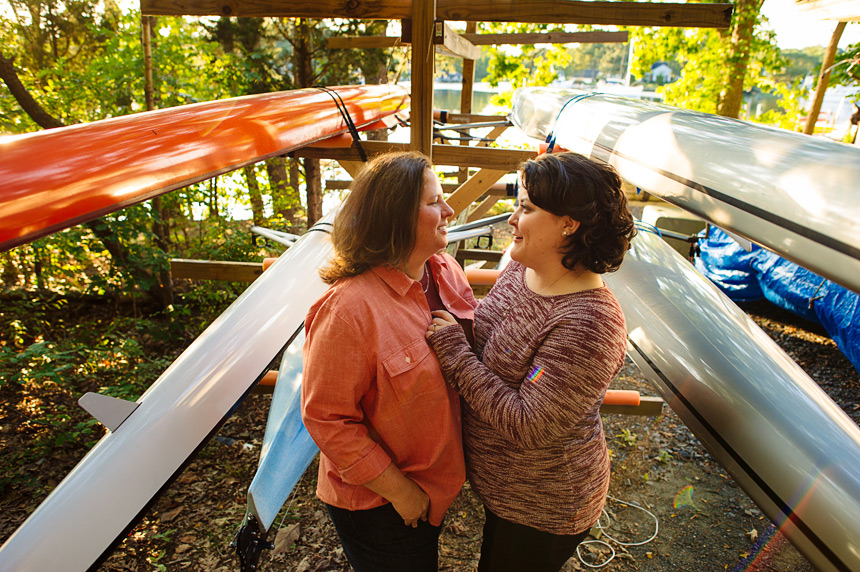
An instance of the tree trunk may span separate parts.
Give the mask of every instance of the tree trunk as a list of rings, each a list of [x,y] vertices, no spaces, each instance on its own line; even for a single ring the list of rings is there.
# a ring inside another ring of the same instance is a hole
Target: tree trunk
[[[319,220],[323,216],[322,203],[322,195],[320,165],[319,160],[309,158],[304,160],[307,201],[307,227],[309,228]]]
[[[826,51],[819,75],[813,102],[804,127],[804,133],[809,135],[813,134],[828,85],[830,76],[830,71],[834,61],[839,41],[846,26],[846,22],[838,22],[831,37],[830,43]]]
[[[295,226],[301,210],[301,204],[297,190],[299,186],[298,181],[299,175],[296,160],[290,160],[290,170],[288,176],[287,161],[284,157],[276,157],[266,161],[266,168],[272,195],[273,208],[276,214],[280,216],[289,227]]]
[[[210,179],[208,209],[210,219],[215,220],[219,219],[220,217],[218,206],[217,185],[217,177]]]
[[[243,168],[243,172],[248,186],[249,196],[252,212],[253,223],[257,226],[261,226],[265,223],[264,206],[262,196],[256,176],[254,165],[249,165]]]
[[[142,39],[144,54],[144,92],[146,109],[151,112],[154,108],[154,93],[151,60],[152,36],[151,32],[156,19],[148,15],[141,18]],[[156,197],[151,200],[153,222],[151,227],[155,238],[155,244],[161,251],[168,255],[170,250],[170,242],[166,215],[166,211],[163,206],[161,197]],[[164,309],[174,303],[174,295],[172,277],[169,268],[158,272],[160,303]]]
[[[294,40],[294,56],[295,78],[298,87],[312,87],[314,82],[313,65],[311,54],[311,34],[310,25],[307,19],[298,19],[296,26],[296,36]],[[307,209],[307,227],[309,228],[322,217],[322,195],[320,167],[319,159],[303,159],[305,174]]]
[[[720,95],[716,110],[718,115],[735,118],[739,117],[740,112],[743,102],[743,87],[751,52],[754,29],[761,7],[763,0],[736,0],[733,16],[732,34],[727,63],[727,74],[725,79],[724,88]]]
[[[157,247],[168,256],[170,251],[169,236],[166,223],[166,212],[163,207],[161,197],[155,197],[151,201],[153,223],[151,228],[154,235],[154,241]],[[173,304],[174,300],[172,277],[169,268],[158,272],[158,286],[157,290],[161,307],[165,308]]]

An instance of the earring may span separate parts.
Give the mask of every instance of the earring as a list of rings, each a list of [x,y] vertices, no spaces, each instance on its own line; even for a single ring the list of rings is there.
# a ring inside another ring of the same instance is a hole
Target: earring
[[[565,238],[569,236],[570,232],[566,230],[562,232],[562,236],[565,237]]]

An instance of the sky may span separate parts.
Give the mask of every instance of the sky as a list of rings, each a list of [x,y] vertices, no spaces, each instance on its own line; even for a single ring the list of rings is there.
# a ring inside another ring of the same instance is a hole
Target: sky
[[[837,22],[830,20],[819,20],[795,7],[794,0],[765,0],[761,11],[770,20],[770,27],[777,33],[777,44],[782,49],[800,49],[811,46],[822,46],[826,47],[829,43]],[[845,49],[848,45],[860,42],[860,23],[848,23],[840,39],[839,47]]]

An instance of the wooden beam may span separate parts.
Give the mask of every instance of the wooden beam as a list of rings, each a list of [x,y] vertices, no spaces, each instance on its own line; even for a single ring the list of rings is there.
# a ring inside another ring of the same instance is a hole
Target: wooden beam
[[[468,115],[472,114],[475,72],[476,63],[474,59],[467,59],[463,61],[462,68],[461,96],[460,103],[460,114],[464,115]],[[466,22],[466,34],[474,34],[477,30],[477,22]]]
[[[726,28],[730,26],[732,7],[730,3],[702,4],[568,0],[436,0],[435,18],[452,21],[481,21],[605,25]],[[141,13],[145,15],[339,18],[362,19],[412,19],[413,0],[380,0],[372,2],[333,0],[298,0],[287,2],[279,0],[140,0]]]
[[[502,251],[497,251],[481,249],[459,249],[457,253],[457,260],[474,260],[496,262],[501,260],[503,253]]]
[[[662,414],[664,401],[661,397],[641,396],[639,405],[619,405],[601,404],[600,411],[601,414],[618,414],[648,416],[658,416]]]
[[[641,2],[546,0],[439,0],[437,6],[437,17],[446,20],[469,20],[490,22],[561,23],[600,25],[729,28],[731,21],[732,3],[712,4],[659,3]]]
[[[339,161],[339,164],[354,180],[358,175],[363,169],[365,164],[363,161],[358,161],[348,160],[344,159]]]
[[[461,87],[460,110],[461,114],[471,114],[473,110],[474,82],[476,61],[473,59],[465,59],[462,63],[462,78]],[[458,182],[462,184],[469,178],[469,167],[460,167],[458,173]],[[477,31],[477,22],[472,21],[466,23],[466,33],[474,33]],[[468,146],[468,141],[459,141],[460,145],[464,146]]]
[[[410,149],[423,153],[432,159],[433,147],[433,83],[435,56],[433,41],[435,26],[436,0],[413,0],[411,12],[412,30],[412,44],[410,98]]]
[[[503,45],[593,43],[625,43],[629,41],[629,33],[625,31],[598,31],[565,33],[561,32],[538,33],[482,34],[468,32],[459,34],[460,38],[469,42],[471,46],[469,54],[456,54],[447,46],[437,46],[437,52],[464,57],[468,61],[480,58],[480,45]],[[392,36],[339,36],[326,39],[327,49],[361,49],[401,47],[411,45],[411,38]],[[441,42],[437,31],[436,44]],[[449,34],[457,34],[457,32],[449,29]]]
[[[469,213],[466,222],[473,222],[483,217],[499,200],[499,196],[488,193],[488,196],[471,211]]]
[[[173,278],[228,281],[237,282],[252,282],[262,274],[263,268],[262,263],[199,260],[183,259],[171,259],[170,264],[170,270]]]
[[[630,34],[626,31],[617,32],[603,31],[591,31],[589,32],[581,32],[563,33],[559,32],[539,33],[480,34],[474,33],[465,33],[461,36],[476,46],[487,45],[556,44],[581,43],[627,43]]]
[[[464,211],[479,197],[485,193],[488,188],[509,172],[508,170],[481,169],[473,175],[446,199],[447,204],[454,210],[454,217]]]
[[[329,49],[358,49],[387,48],[394,47],[407,46],[410,44],[402,41],[401,37],[387,36],[339,36],[337,37],[331,37],[326,40],[326,47]]]
[[[447,113],[445,117],[445,123],[454,124],[480,123],[484,122],[505,121],[509,121],[506,115],[487,115],[468,113]],[[434,118],[441,121],[442,119],[441,110],[434,110]]]
[[[444,52],[452,56],[459,57],[468,60],[478,60],[481,56],[481,49],[452,29],[444,21],[436,21],[435,28],[434,42],[437,46],[442,48]]]
[[[521,162],[537,157],[537,151],[509,150],[497,148],[473,147],[458,147],[447,145],[433,145],[433,161],[435,165],[457,166],[503,170],[507,172],[514,171]],[[299,149],[293,152],[293,157],[322,159],[360,161],[360,155],[353,147],[345,148],[319,148],[310,146]],[[361,144],[368,156],[372,156],[388,152],[409,150],[409,144],[386,142],[365,141]]]
[[[508,192],[508,184],[503,182],[499,182],[487,188],[486,195],[489,197],[494,197],[498,200],[504,198],[514,198]],[[352,183],[352,180],[337,180],[334,179],[325,181],[325,188],[328,190],[341,190],[348,189]],[[452,193],[461,185],[458,183],[441,183],[443,193]]]

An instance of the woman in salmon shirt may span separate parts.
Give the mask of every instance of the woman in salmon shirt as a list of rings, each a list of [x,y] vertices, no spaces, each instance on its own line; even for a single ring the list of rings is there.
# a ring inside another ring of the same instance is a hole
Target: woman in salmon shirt
[[[443,518],[465,480],[458,394],[445,383],[436,357],[424,338],[433,310],[447,309],[469,332],[476,302],[463,272],[452,256],[439,252],[447,246],[446,226],[453,211],[444,201],[441,186],[426,156],[418,153],[398,153],[381,156],[368,163],[356,179],[335,220],[332,234],[335,256],[320,274],[331,287],[307,312],[301,416],[308,431],[321,450],[317,494],[327,507],[349,562],[357,572],[437,571],[438,565],[438,539]]]

